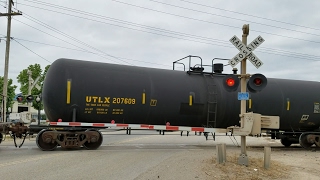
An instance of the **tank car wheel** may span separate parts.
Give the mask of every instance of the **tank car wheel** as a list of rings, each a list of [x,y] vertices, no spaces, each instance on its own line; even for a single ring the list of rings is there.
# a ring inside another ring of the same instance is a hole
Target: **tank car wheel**
[[[102,134],[97,130],[92,129],[90,130],[86,130],[86,132],[91,131],[95,131],[99,133],[99,137],[95,137],[91,138],[94,139],[98,140],[94,142],[91,140],[90,144],[88,141],[83,144],[84,147],[89,150],[93,150],[99,148],[102,143],[103,139]]]
[[[302,133],[299,138],[299,144],[304,148],[310,148],[313,144],[314,143],[309,143],[307,139],[308,134]]]
[[[44,129],[42,130],[41,130],[38,134],[36,138],[36,143],[39,148],[44,151],[51,151],[55,149],[57,147],[58,143],[56,142],[52,143],[52,141],[50,142],[46,142],[43,140],[43,135],[44,137],[43,133],[47,131],[51,131],[49,130]],[[46,138],[50,141],[51,138],[52,140],[52,137],[50,136],[46,137],[44,138]]]
[[[292,142],[287,138],[282,138],[280,141],[282,145],[285,145],[283,146],[288,147],[292,145]]]

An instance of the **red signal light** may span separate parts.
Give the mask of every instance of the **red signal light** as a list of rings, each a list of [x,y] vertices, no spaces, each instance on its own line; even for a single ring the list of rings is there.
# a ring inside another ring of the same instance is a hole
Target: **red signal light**
[[[255,78],[253,82],[254,82],[255,85],[260,86],[263,82],[261,78]]]
[[[238,89],[239,83],[239,77],[238,79],[237,75],[233,74],[228,74],[227,76],[226,74],[224,78],[223,76],[223,86],[225,90],[229,92],[236,91]]]
[[[250,92],[254,93],[258,92],[262,90],[266,87],[267,83],[267,79],[264,75],[260,74],[255,74],[251,76],[247,83],[247,87]]]
[[[24,97],[22,95],[18,95],[16,98],[16,99],[20,104],[24,99]]]
[[[232,78],[228,78],[226,81],[227,85],[230,87],[234,86],[235,84],[235,80]]]

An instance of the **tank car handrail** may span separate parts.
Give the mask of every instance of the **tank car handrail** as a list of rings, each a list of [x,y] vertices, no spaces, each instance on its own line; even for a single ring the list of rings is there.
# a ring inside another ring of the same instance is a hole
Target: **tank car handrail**
[[[189,58],[189,71],[191,71],[191,59],[192,57],[199,58],[201,63],[200,62],[201,66],[202,69],[202,58],[200,56],[196,56],[191,55],[187,56],[178,60],[174,61],[173,64],[173,71],[174,69],[175,65],[174,67],[175,63],[176,63],[184,59]]]
[[[231,59],[218,58],[213,58],[212,61],[212,68],[213,66],[213,61],[216,60],[228,60],[229,61]],[[227,64],[223,66],[228,66],[230,64]],[[212,69],[212,74],[213,72],[213,67]]]
[[[175,63],[178,64],[182,64],[184,68],[184,72],[185,70],[185,64],[183,63],[177,62],[173,62],[173,70],[175,70],[175,65],[174,67]]]
[[[192,67],[196,67],[198,65],[202,66],[200,65],[202,64],[196,64]],[[201,65],[203,66],[207,66],[212,67],[212,65]]]
[[[200,59],[201,65],[200,67],[202,68],[202,58],[198,56],[195,56],[189,55],[189,72],[191,69],[191,57],[195,57]]]
[[[175,63],[184,59],[188,58],[188,57],[191,55],[187,56],[178,60],[177,60],[172,63]]]
[[[180,61],[189,57],[191,55],[187,56],[178,60],[174,61],[173,64],[173,70],[175,70],[175,63],[179,64],[183,64],[184,66],[184,70],[185,72],[185,67],[184,63],[177,63]]]

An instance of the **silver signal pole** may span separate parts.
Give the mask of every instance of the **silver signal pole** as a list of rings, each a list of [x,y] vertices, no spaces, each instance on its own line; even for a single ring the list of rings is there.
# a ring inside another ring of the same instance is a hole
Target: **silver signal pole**
[[[248,158],[246,150],[246,136],[241,136],[241,153],[238,160],[238,164],[248,166]],[[244,58],[241,62],[241,92],[244,93],[246,92],[246,59],[248,58]],[[245,24],[242,29],[243,31],[242,39],[242,43],[245,45],[247,45],[247,37],[249,34],[249,24]],[[244,119],[244,113],[246,113],[246,100],[241,100],[241,107],[240,111],[241,121],[241,127],[243,127]]]

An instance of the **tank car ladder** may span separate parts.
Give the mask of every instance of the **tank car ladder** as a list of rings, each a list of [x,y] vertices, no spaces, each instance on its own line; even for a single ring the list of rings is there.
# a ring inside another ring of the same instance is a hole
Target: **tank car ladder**
[[[217,109],[217,87],[213,82],[212,80],[213,78],[212,74],[204,74],[207,86],[207,122],[206,127],[210,128],[211,127],[216,128]],[[215,140],[215,134],[211,133],[213,137],[213,140]],[[206,134],[206,140],[209,134]]]

